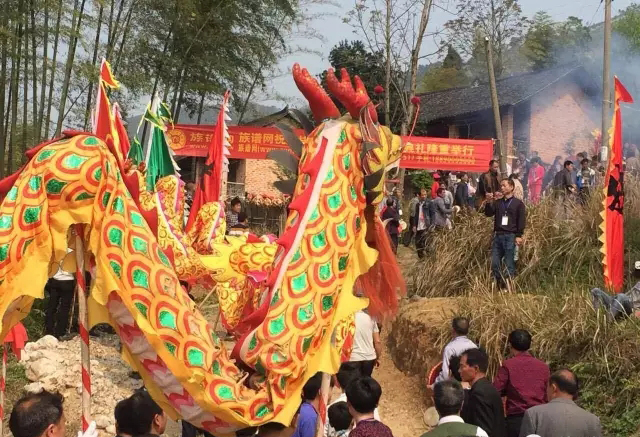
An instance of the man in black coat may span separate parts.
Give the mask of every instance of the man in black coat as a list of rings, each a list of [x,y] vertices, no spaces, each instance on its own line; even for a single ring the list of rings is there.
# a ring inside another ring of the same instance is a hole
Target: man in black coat
[[[486,373],[488,366],[488,355],[481,349],[469,349],[462,354],[460,359],[459,370],[462,380],[470,384],[471,388],[463,405],[461,416],[465,423],[479,426],[491,437],[506,437],[506,424],[503,405],[500,395],[494,386],[486,377]]]
[[[415,241],[418,258],[423,258],[426,246],[427,234],[430,227],[433,222],[433,217],[435,214],[434,208],[432,208],[432,202],[427,197],[427,190],[423,188],[420,192],[419,200],[415,207],[415,213],[411,221],[412,230],[416,237]]]

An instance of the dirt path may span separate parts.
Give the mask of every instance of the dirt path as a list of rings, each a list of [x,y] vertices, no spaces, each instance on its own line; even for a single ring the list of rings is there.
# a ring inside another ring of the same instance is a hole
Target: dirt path
[[[385,350],[385,354],[382,358],[380,367],[374,371],[373,377],[382,385],[383,394],[379,408],[382,421],[392,429],[394,437],[420,437],[427,429],[423,421],[423,416],[426,406],[424,391],[421,387],[422,381],[416,376],[408,376],[396,368],[389,354]],[[382,342],[386,344],[386,339]]]
[[[394,437],[420,437],[427,429],[423,421],[423,416],[427,406],[427,398],[422,387],[423,381],[417,376],[409,376],[397,369],[387,350],[387,339],[385,334],[389,332],[388,328],[383,330],[383,344],[386,352],[382,358],[380,367],[374,371],[374,378],[381,384],[383,391],[380,407],[381,419],[392,429]],[[398,261],[405,275],[408,290],[412,286],[410,273],[418,258],[413,250],[400,245],[398,253]]]

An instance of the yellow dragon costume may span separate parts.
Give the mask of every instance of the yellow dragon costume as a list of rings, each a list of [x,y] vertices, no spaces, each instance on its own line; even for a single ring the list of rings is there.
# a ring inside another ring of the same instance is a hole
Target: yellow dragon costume
[[[288,424],[299,405],[302,386],[316,372],[336,373],[340,363],[340,353],[350,317],[368,301],[353,294],[355,279],[370,273],[381,252],[367,243],[377,217],[368,215],[381,200],[386,169],[397,165],[402,149],[400,138],[378,124],[373,105],[358,77],[354,86],[344,70],[340,81],[330,72],[327,86],[351,113],[342,117],[324,90],[308,72],[295,65],[294,80],[308,101],[318,125],[302,144],[291,144],[299,172],[284,234],[279,238],[272,268],[261,290],[258,310],[247,323],[250,329],[235,348],[239,358],[262,377],[258,388],[246,385],[247,374],[235,364],[214,332],[213,326],[200,314],[179,283],[174,266],[160,246],[125,183],[115,156],[103,140],[87,134],[72,135],[40,147],[17,176],[0,207],[0,313],[2,317],[2,337],[29,312],[34,299],[42,297],[50,266],[66,256],[68,228],[76,223],[84,224],[84,241],[97,270],[89,296],[90,323],[110,322],[122,340],[124,357],[141,375],[153,398],[174,418],[180,417],[214,434],[225,435],[245,427],[275,421]]]

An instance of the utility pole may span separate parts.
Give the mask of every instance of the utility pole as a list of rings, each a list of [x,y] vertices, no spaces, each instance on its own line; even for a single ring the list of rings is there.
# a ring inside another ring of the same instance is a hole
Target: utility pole
[[[612,26],[612,0],[604,0],[605,4],[604,35],[603,70],[603,89],[602,112],[602,116],[601,137],[602,141],[600,155],[600,161],[605,164],[608,160],[609,134],[609,128],[611,117],[611,82],[610,61]]]
[[[508,177],[507,172],[506,152],[504,146],[500,114],[498,98],[495,77],[493,62],[493,57],[491,44],[489,38],[485,36],[485,45],[487,62],[489,79],[491,96],[496,133],[496,137],[499,147],[499,153],[500,171],[503,177]]]

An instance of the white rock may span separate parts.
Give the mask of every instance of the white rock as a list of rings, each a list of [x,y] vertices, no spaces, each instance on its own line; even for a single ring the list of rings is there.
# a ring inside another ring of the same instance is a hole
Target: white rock
[[[46,335],[38,340],[36,343],[38,345],[37,349],[43,349],[41,348],[50,349],[54,349],[58,346],[59,342],[56,338],[50,335]]]
[[[99,361],[97,360],[92,360],[94,359],[90,360],[90,366],[93,367],[99,366]]]
[[[105,429],[111,424],[109,419],[107,416],[103,415],[98,415],[94,417],[94,418],[97,428],[101,429]]]
[[[30,362],[26,370],[26,375],[29,380],[34,381],[40,380],[44,378],[49,375],[56,373],[57,367],[55,362],[47,358],[42,358],[34,362]]]
[[[106,432],[111,435],[115,435],[116,433],[116,429],[115,425],[110,425],[106,428]]]
[[[24,390],[29,394],[38,393],[42,392],[43,388],[43,385],[39,382],[33,382],[29,384],[27,384],[24,388]]]

